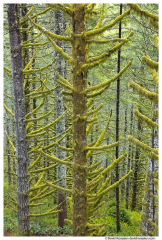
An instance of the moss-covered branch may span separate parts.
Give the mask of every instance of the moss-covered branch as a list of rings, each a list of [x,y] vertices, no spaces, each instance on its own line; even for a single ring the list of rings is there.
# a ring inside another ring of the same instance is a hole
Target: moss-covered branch
[[[119,142],[117,142],[107,145],[105,145],[98,147],[93,146],[95,147],[88,147],[87,145],[86,150],[92,150],[90,151],[97,150],[105,150],[109,148],[115,147],[115,146],[119,145]]]
[[[53,109],[46,114],[39,117],[30,119],[26,119],[25,122],[38,121],[45,118],[51,114],[54,109]]]
[[[87,63],[89,63],[98,62],[96,61],[103,59],[101,58],[105,59],[107,56],[107,58],[109,57],[115,52],[119,49],[126,43],[128,42],[128,39],[131,35],[132,37],[134,33],[132,30],[131,32],[127,38],[124,39],[127,41],[123,41],[119,43],[118,43],[111,49],[107,51],[106,51],[98,56],[94,57],[91,58],[87,60]]]
[[[64,87],[69,89],[73,91],[74,90],[72,85],[65,79],[57,72],[56,72],[58,79],[57,81]]]
[[[91,111],[86,113],[86,116],[88,116],[99,111],[103,106],[103,103],[101,103],[97,108]]]
[[[41,102],[38,106],[38,107],[34,109],[30,112],[27,114],[26,115],[26,119],[30,116],[36,113],[44,103],[45,99],[43,98]]]
[[[126,38],[114,38],[114,39],[100,40],[93,39],[87,40],[87,43],[92,44],[90,43],[101,44],[105,44],[113,42],[126,42],[126,43],[130,41]]]
[[[67,192],[68,193],[72,193],[72,190],[71,189],[63,188],[59,186],[53,184],[49,182],[46,182],[46,184],[60,191]]]
[[[98,198],[102,196],[108,192],[109,191],[115,188],[123,181],[132,173],[132,169],[129,173],[124,176],[118,181],[110,186],[106,189],[99,193],[93,194],[87,194],[88,197],[90,197],[89,201],[94,201]]]
[[[148,99],[156,103],[158,103],[158,94],[156,93],[151,92],[142,87],[136,83],[132,81],[130,82],[129,83],[129,87],[130,87],[137,91],[140,95],[144,96]]]
[[[103,171],[103,167],[102,167],[98,169],[93,170],[95,171],[89,172],[88,171],[87,176],[90,177],[94,177]]]
[[[12,71],[6,67],[4,65],[4,71],[9,75],[7,76],[12,77]]]
[[[57,45],[51,37],[47,36],[50,41],[52,44],[52,45],[57,52],[66,60],[71,60],[72,59],[69,55],[64,52],[62,48]]]
[[[64,164],[68,166],[72,166],[73,164],[69,162],[65,161],[68,159],[70,158],[68,157],[63,160],[58,159],[58,158],[53,155],[52,156],[48,154],[46,154],[46,153],[42,151],[42,149],[37,150],[43,155],[48,158],[60,164]]]
[[[98,35],[111,28],[117,23],[120,21],[126,16],[130,13],[130,9],[129,9],[115,19],[114,21],[109,24],[108,24],[105,26],[98,29],[96,29],[86,32],[86,35],[89,37],[93,36]]]
[[[101,26],[104,14],[104,4],[102,4],[102,10],[99,21],[98,22],[95,28],[93,29],[99,29]]]
[[[149,127],[154,128],[158,128],[159,126],[159,124],[155,122],[154,122],[149,118],[139,112],[137,108],[136,110],[135,108],[134,113],[140,120],[145,122]]]
[[[34,135],[40,132],[40,131],[47,130],[45,129],[49,128],[59,121],[61,118],[62,120],[63,115],[64,117],[65,111],[64,114],[59,117],[53,121],[53,122],[46,125],[45,127],[41,128],[38,129],[30,132],[30,135],[33,135],[34,133]]]
[[[159,63],[152,60],[151,59],[151,58],[144,56],[142,58],[142,62],[144,63],[149,67],[153,69],[154,69],[158,70],[159,64]]]
[[[87,98],[93,98],[100,95],[108,88],[109,88],[110,84],[109,84],[107,85],[105,86],[107,87],[102,88],[98,91],[96,91],[96,92],[91,94],[87,94]]]
[[[102,162],[103,161],[100,161],[96,163],[91,165],[92,166],[87,167],[87,169],[88,171],[93,169],[94,168],[98,167]]]
[[[32,74],[39,72],[41,72],[48,69],[50,67],[54,64],[56,60],[53,61],[53,62],[43,67],[41,67],[37,69],[29,68],[31,69],[26,69],[22,70],[23,74],[29,75]]]
[[[108,85],[113,82],[117,79],[129,68],[132,63],[133,62],[129,62],[126,67],[121,70],[115,77],[113,77],[107,81],[103,83],[98,84],[98,85],[90,87],[87,87],[84,91],[83,93],[82,91],[83,94],[91,91],[98,90],[100,88],[102,88]]]
[[[86,5],[85,12],[87,14],[91,14],[96,4],[91,3],[91,5],[90,3],[87,7]]]
[[[131,9],[132,10],[137,13],[137,15],[141,16],[142,18],[142,16],[150,20],[150,25],[155,28],[158,29],[158,15],[154,15],[150,13],[150,12],[146,10],[142,10],[138,4],[128,4]]]
[[[67,14],[71,16],[73,15],[73,10],[71,8],[63,6],[62,4],[47,4],[48,6],[55,9],[60,10]]]
[[[106,174],[117,164],[128,154],[126,152],[125,154],[120,156],[119,158],[114,160],[114,162],[105,169],[103,170],[102,175],[105,175]]]
[[[8,141],[10,145],[14,152],[16,152],[16,149],[14,145],[8,135],[6,134]]]
[[[54,211],[50,212],[50,211],[44,213],[38,214],[29,214],[29,217],[40,217],[48,215],[57,214],[58,214],[59,211],[62,211],[60,210],[56,210],[58,211]]]
[[[42,193],[43,191],[39,193],[41,194],[37,195],[31,199],[30,200],[31,202],[36,200],[44,198],[51,195],[58,190],[55,190],[57,189],[47,192],[47,190],[49,187],[47,187],[47,188],[46,187],[44,191],[47,193],[43,194]]]
[[[48,37],[53,38],[59,41],[71,41],[71,38],[69,37],[64,36],[55,34],[51,32],[50,32],[46,29],[43,27],[42,27],[38,24],[33,21],[32,20],[30,17],[29,19],[35,28],[36,28],[40,31],[45,35]]]
[[[9,114],[13,117],[15,116],[12,111],[11,109],[10,111],[4,103],[4,107]]]
[[[150,147],[146,144],[145,144],[142,142],[136,139],[131,136],[128,136],[128,140],[141,148],[149,153],[154,152],[152,153],[158,154],[158,149],[154,149]]]
[[[154,38],[155,44],[158,50],[159,50],[159,39],[157,34],[154,34]]]
[[[53,165],[52,165],[48,167],[42,168],[28,172],[30,173],[28,174],[33,173],[37,173],[49,170],[50,169],[54,168],[59,164],[55,164]]]
[[[155,69],[150,68],[151,74],[152,72],[153,80],[155,83],[158,89],[159,83],[159,78],[158,74]]]

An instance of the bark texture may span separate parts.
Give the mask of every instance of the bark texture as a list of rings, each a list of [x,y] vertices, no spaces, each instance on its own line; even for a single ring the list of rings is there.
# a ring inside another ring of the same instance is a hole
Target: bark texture
[[[21,36],[19,30],[19,14],[18,10],[19,8],[17,4],[8,4],[8,22],[9,26],[10,46],[11,51],[12,73],[13,81],[14,103],[15,122],[16,142],[16,147],[17,169],[17,192],[18,214],[18,229],[19,235],[28,236],[30,232],[29,223],[29,212],[28,205],[29,201],[28,192],[28,182],[27,175],[28,171],[27,158],[26,130],[25,123],[25,99],[23,87],[22,64],[21,40]]]
[[[120,141],[119,140],[119,113],[120,95],[120,78],[118,78],[117,81],[117,92],[116,109],[116,142]],[[117,187],[116,190],[116,224],[117,232],[120,231],[120,202],[119,191],[119,187]],[[118,53],[118,66],[117,73],[121,72],[120,71],[120,61],[121,51],[119,48]],[[116,182],[119,181],[119,167],[117,163],[116,168]],[[119,155],[119,147],[117,144],[116,149],[116,159],[118,159]],[[121,38],[121,31],[122,29],[121,24],[121,20],[119,23],[119,38]],[[120,16],[122,13],[122,4],[120,4]]]
[[[86,236],[87,234],[86,226],[87,222],[87,207],[86,184],[87,174],[86,169],[86,165],[87,161],[85,147],[86,149],[86,121],[83,117],[86,112],[86,95],[82,94],[82,91],[86,89],[86,69],[82,70],[82,65],[86,63],[86,35],[84,35],[85,30],[85,4],[72,4],[73,10],[74,12],[72,20],[72,25],[74,34],[74,39],[72,45],[72,55],[73,61],[72,70],[73,76],[72,76],[74,92],[73,90],[73,146],[74,150],[73,165],[73,236]]]
[[[59,207],[59,211],[60,209],[62,211],[58,213],[58,226],[63,228],[64,224],[64,220],[67,219],[67,196],[66,192],[60,191],[58,191],[57,195]],[[58,86],[55,92],[56,94],[55,100],[56,102],[56,118],[60,117],[64,112],[64,103],[62,93],[62,87]],[[65,188],[66,188],[66,167],[67,169],[66,165],[60,164],[57,167],[57,180],[59,180],[58,186]],[[55,33],[59,35],[63,32],[64,28],[63,19],[63,13],[60,11],[56,11],[55,9]],[[64,72],[65,66],[64,59],[56,52],[57,61],[56,66],[57,70],[62,77],[64,77]],[[56,124],[56,135],[58,135],[64,132],[65,132],[65,118],[63,118],[58,122]],[[66,158],[66,152],[61,150],[62,149],[57,148],[56,151],[56,157],[62,160]],[[63,138],[63,139],[59,144],[64,147],[66,147],[66,138]],[[64,46],[63,42],[57,42],[57,45],[63,49],[65,47]]]

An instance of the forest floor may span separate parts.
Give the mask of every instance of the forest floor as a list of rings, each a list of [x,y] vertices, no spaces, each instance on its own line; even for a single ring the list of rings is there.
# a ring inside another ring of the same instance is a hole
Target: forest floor
[[[140,225],[141,219],[141,213],[140,209],[136,209],[135,211],[131,211],[131,209],[125,209],[125,203],[121,201],[120,210],[121,229],[117,234],[116,227],[116,204],[114,195],[112,197],[108,196],[105,200],[105,205],[98,210],[92,218],[90,223],[94,224],[98,224],[107,223],[106,232],[106,236],[139,236]],[[72,228],[70,225],[66,225],[62,228],[58,227],[58,220],[57,215],[48,215],[45,217],[33,217],[30,221],[31,236],[60,236],[58,237],[67,236],[71,236],[71,232]],[[4,236],[17,236],[17,216],[15,206],[11,205],[11,201],[7,192],[8,189],[7,184],[4,184],[4,208],[3,214],[4,220],[3,224],[4,228]],[[44,199],[40,209],[40,207],[31,211],[31,213],[37,213],[46,212],[53,207],[58,206],[54,202],[54,197],[49,197],[48,199]],[[69,206],[68,209],[68,218],[72,220],[72,212]],[[12,198],[16,198],[16,191],[12,191],[8,193],[12,194]]]

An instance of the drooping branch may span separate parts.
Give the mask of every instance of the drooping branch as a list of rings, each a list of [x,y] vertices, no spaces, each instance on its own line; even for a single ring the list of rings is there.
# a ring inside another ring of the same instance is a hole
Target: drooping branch
[[[139,112],[138,109],[135,109],[134,112],[137,117],[146,123],[149,127],[154,128],[158,128],[159,126],[159,124],[153,121],[149,118]]]
[[[144,96],[148,99],[156,103],[158,102],[158,94],[153,92],[149,91],[142,87],[138,84],[132,81],[130,81],[128,86],[132,88],[137,91],[140,95]]]
[[[85,88],[87,89],[83,91],[85,92],[82,92],[82,94],[95,90],[99,90],[97,89],[102,88],[106,86],[107,85],[108,85],[114,81],[118,78],[129,68],[132,63],[133,62],[129,62],[126,67],[121,70],[115,77],[113,77],[107,81],[103,83],[101,83],[95,86]]]

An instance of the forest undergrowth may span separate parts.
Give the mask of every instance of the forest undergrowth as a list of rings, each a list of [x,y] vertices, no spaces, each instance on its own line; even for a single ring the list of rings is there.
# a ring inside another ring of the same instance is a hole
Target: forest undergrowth
[[[139,210],[132,211],[129,209],[125,209],[124,202],[121,201],[121,208],[120,215],[121,225],[121,229],[118,233],[116,230],[116,209],[115,196],[112,196],[112,193],[110,191],[109,195],[105,196],[105,200],[106,204],[98,210],[92,220],[96,224],[101,224],[106,222],[108,226],[106,229],[106,236],[139,236],[140,223],[141,219],[141,211]],[[72,230],[71,226],[67,224],[62,228],[58,227],[58,216],[49,215],[45,217],[34,217],[30,222],[31,236],[71,236],[71,230]],[[5,178],[4,185],[4,236],[18,236],[17,229],[17,215],[14,209],[10,205],[10,199],[16,197],[16,193],[12,187],[9,189],[8,187],[7,178]],[[37,207],[37,213],[42,212],[47,212],[52,206],[56,207],[56,199],[51,196],[43,200],[41,207]],[[70,220],[71,216],[72,218],[70,209],[68,209],[68,216]]]

